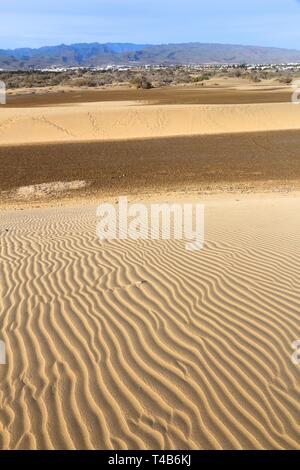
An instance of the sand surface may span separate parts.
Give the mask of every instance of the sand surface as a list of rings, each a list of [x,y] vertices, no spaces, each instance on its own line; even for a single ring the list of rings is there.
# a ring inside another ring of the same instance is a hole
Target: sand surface
[[[81,104],[58,107],[32,108],[2,108],[0,115],[0,145],[6,145],[30,143],[83,141],[92,140],[115,140],[173,136],[252,132],[296,129],[300,129],[300,106],[292,103],[280,103],[237,105],[156,105],[144,106],[140,104],[131,102],[115,103],[116,102],[96,103]]]
[[[289,87],[276,84],[270,84],[266,86],[259,84],[255,85],[244,80],[218,80],[214,79],[211,83],[202,87],[192,86],[179,86],[156,88],[148,90],[138,90],[126,87],[118,87],[103,89],[91,89],[59,87],[53,87],[49,88],[45,87],[37,88],[9,90],[7,96],[7,103],[6,107],[30,107],[53,106],[75,103],[101,102],[139,101],[151,104],[234,104],[265,103],[290,102],[293,90]],[[216,81],[218,86],[213,85]]]
[[[70,199],[80,198],[86,201],[99,195],[112,196],[129,194],[147,195],[164,192],[202,193],[214,191],[221,192],[285,191],[300,190],[300,160],[298,150],[300,146],[300,131],[295,130],[251,133],[144,139],[121,141],[90,142],[7,146],[0,146],[0,205],[49,204],[64,203]]]
[[[76,208],[32,210],[0,213],[1,305],[1,336],[7,346],[7,365],[0,368],[0,448],[5,449],[126,449],[150,448],[155,449],[290,449],[299,448],[300,379],[299,370],[292,362],[292,342],[300,338],[299,306],[300,298],[300,240],[300,195],[278,196],[271,195],[206,199],[206,239],[204,251],[186,252],[183,241],[117,241],[100,243],[96,235],[95,208],[82,206]]]
[[[14,103],[0,109],[0,340],[5,342],[7,364],[0,366],[0,449],[300,449],[300,368],[292,362],[293,342],[300,339],[299,307],[300,303],[300,157],[300,107],[290,103],[286,90],[223,90],[201,93],[194,90],[178,90],[178,96],[167,90],[151,90],[153,101],[121,90],[108,91],[96,102],[84,103],[82,92],[73,102],[59,95],[16,97]],[[201,202],[205,204],[205,248],[196,252],[186,252],[184,240],[100,242],[96,234],[96,202],[117,202],[118,195],[127,195],[136,202]]]

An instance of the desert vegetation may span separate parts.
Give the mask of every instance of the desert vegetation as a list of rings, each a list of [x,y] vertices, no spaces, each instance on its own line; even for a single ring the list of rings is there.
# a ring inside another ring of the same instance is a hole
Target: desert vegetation
[[[8,89],[51,87],[59,86],[93,88],[120,85],[129,86],[139,89],[146,89],[177,85],[192,84],[203,86],[212,79],[219,78],[235,78],[247,80],[254,83],[258,83],[264,80],[270,80],[279,83],[288,85],[295,79],[300,77],[300,66],[249,66],[245,65],[235,66],[214,66],[167,66],[127,67],[109,67],[102,69],[87,69],[83,68],[73,69],[57,69],[22,71],[0,71],[0,80],[4,81]]]

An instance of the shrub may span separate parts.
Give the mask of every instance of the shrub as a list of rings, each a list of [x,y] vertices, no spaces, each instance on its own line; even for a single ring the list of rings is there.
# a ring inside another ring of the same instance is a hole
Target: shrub
[[[201,82],[203,82],[210,79],[209,75],[205,74],[207,75],[198,76],[194,77],[192,77],[192,82],[196,83]]]
[[[130,84],[134,86],[138,89],[149,89],[153,88],[153,87],[150,81],[148,81],[145,77],[141,76],[135,76],[130,80]]]

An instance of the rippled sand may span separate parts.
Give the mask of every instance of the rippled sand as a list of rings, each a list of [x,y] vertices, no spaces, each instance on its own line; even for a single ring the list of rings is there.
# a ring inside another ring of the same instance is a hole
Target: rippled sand
[[[163,449],[294,449],[300,446],[300,379],[299,368],[292,363],[292,342],[300,338],[299,304],[300,295],[300,196],[264,196],[206,199],[206,247],[200,252],[187,252],[183,241],[117,241],[100,243],[96,235],[95,207],[85,207],[4,212],[0,214],[0,245],[1,279],[0,288],[1,336],[7,347],[7,366],[0,366],[0,448],[5,449],[136,449],[140,448]]]

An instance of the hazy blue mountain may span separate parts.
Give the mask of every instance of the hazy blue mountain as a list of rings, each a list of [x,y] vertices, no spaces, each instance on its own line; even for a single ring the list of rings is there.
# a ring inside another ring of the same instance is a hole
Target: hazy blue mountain
[[[108,43],[104,44],[94,43],[88,44],[82,43],[68,45],[46,46],[38,49],[22,48],[11,50],[0,50],[0,68],[11,69],[25,69],[52,66],[104,66],[110,64],[120,65],[137,64],[143,65],[148,64],[179,64],[196,64],[213,63],[217,64],[248,63],[258,64],[296,62],[300,62],[300,51],[286,49],[251,46],[195,43],[171,44],[154,45],[123,43]]]

